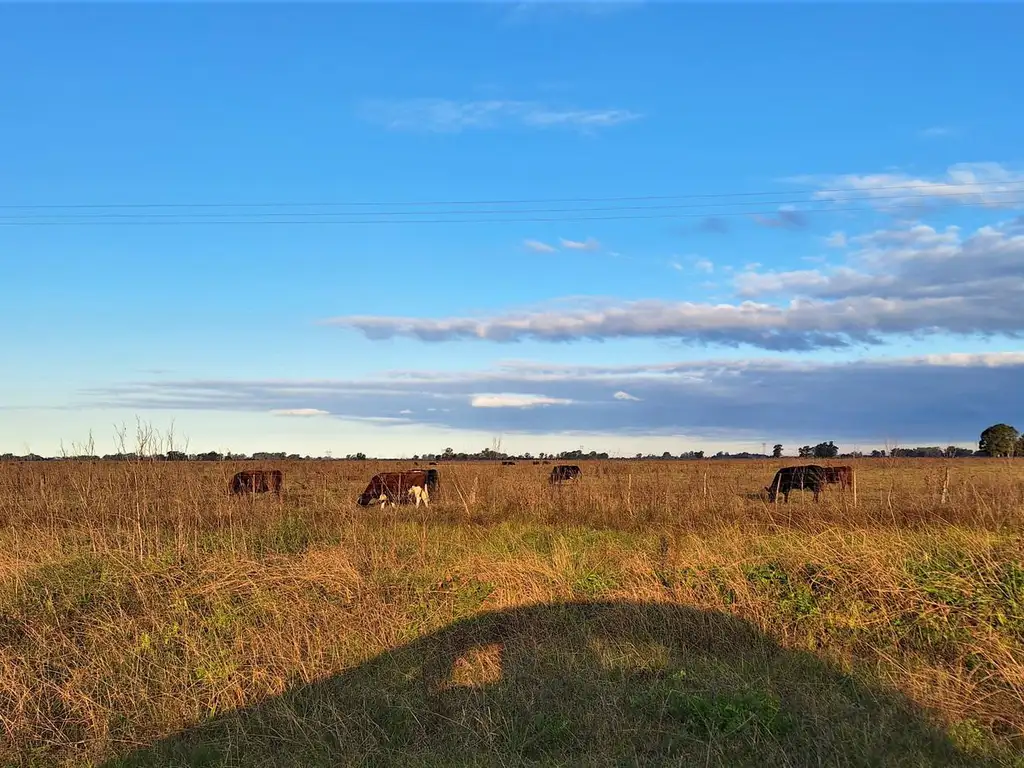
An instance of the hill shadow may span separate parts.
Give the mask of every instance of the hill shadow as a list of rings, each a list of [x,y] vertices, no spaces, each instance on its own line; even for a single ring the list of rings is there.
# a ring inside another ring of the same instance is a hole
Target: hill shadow
[[[902,694],[858,681],[809,653],[784,650],[749,623],[726,614],[667,604],[624,602],[539,604],[489,613],[459,621],[327,679],[301,685],[249,707],[227,713],[106,764],[105,768],[168,766],[510,765],[531,763],[585,765],[882,766],[982,765],[959,752]]]

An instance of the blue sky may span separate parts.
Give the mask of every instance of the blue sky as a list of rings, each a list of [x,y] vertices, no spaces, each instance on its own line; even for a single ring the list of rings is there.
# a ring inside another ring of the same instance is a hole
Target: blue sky
[[[0,451],[52,453],[93,433],[99,450],[111,449],[112,425],[141,420],[188,437],[190,448],[407,455],[451,447],[476,451],[500,435],[507,450],[749,450],[833,439],[844,448],[899,444],[968,444],[993,421],[1023,424],[1024,332],[1024,85],[1019,76],[1020,5],[759,5],[466,3],[11,6],[0,7],[0,178],[0,318],[7,329],[0,392]]]

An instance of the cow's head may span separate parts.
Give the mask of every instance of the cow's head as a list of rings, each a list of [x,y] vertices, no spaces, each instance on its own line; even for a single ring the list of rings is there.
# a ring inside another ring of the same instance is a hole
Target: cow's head
[[[378,488],[376,483],[371,483],[357,499],[357,505],[365,507],[371,505],[377,502],[382,491]]]

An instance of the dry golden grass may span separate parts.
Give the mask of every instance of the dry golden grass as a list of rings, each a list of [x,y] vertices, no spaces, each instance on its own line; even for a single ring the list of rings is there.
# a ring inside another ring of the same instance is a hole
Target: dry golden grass
[[[583,481],[551,491],[545,465],[440,464],[442,495],[427,508],[362,509],[353,502],[373,473],[414,462],[284,462],[285,498],[229,499],[227,480],[246,463],[0,463],[0,764],[25,765],[349,765],[573,764],[867,765],[1024,764],[1024,463],[1015,460],[902,460],[847,461],[857,469],[857,499],[831,485],[818,505],[799,492],[773,506],[762,491],[782,462],[581,462]]]

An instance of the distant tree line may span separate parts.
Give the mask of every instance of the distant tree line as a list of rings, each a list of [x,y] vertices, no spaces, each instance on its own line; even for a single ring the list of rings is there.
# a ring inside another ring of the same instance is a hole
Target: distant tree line
[[[1002,457],[1024,457],[1024,436],[1013,426],[1002,423],[989,426],[981,433],[977,450],[952,446],[930,446],[873,450],[866,454],[859,451],[841,453],[833,440],[797,448],[797,457],[821,459],[843,458],[931,458]],[[272,461],[332,460],[331,455],[317,457],[284,452],[224,453],[213,451],[191,454],[169,449],[164,453],[144,454],[125,452],[102,455],[80,455],[51,458],[31,453],[27,455],[0,454],[0,461],[43,461],[67,459],[103,461],[241,461],[245,460]],[[475,453],[457,452],[450,446],[439,453],[418,454],[411,457],[414,461],[558,460],[609,460],[608,452],[575,450],[552,453],[547,452],[510,454],[489,447]],[[684,451],[676,454],[666,451],[660,454],[637,453],[630,460],[775,459],[784,458],[784,445],[774,444],[771,454],[747,452],[732,453],[721,451],[707,457],[704,451]],[[343,460],[369,460],[363,451],[345,455]],[[372,457],[381,460],[388,457]]]

